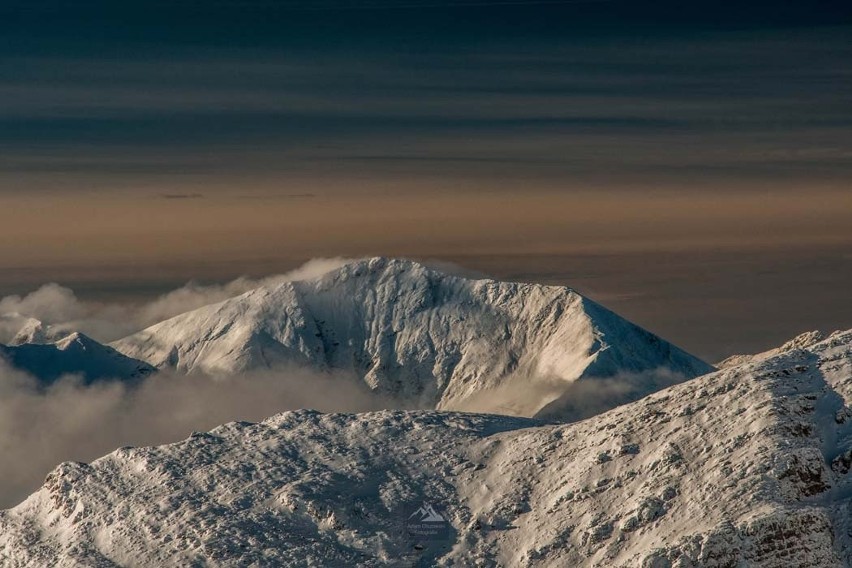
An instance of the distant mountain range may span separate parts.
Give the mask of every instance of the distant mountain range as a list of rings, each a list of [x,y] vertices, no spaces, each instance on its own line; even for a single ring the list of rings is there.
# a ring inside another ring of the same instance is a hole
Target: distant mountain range
[[[83,334],[74,332],[67,335],[56,341],[49,343],[25,343],[10,346],[0,345],[0,359],[15,368],[24,371],[37,379],[41,385],[49,385],[61,377],[68,375],[80,376],[86,383],[102,380],[138,381],[154,373],[156,369],[144,362],[127,357],[110,347],[102,344]],[[36,336],[37,339],[45,339],[44,336]]]

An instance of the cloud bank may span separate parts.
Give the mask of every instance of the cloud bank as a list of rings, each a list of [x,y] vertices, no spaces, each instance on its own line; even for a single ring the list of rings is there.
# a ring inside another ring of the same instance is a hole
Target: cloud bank
[[[325,374],[299,369],[253,373],[227,377],[199,375],[180,376],[162,372],[149,378],[137,387],[129,387],[119,382],[102,382],[84,387],[78,377],[68,376],[47,388],[40,387],[34,378],[7,366],[0,361],[0,508],[12,507],[41,485],[46,474],[62,461],[91,461],[122,446],[158,445],[184,439],[193,431],[205,431],[224,423],[237,420],[258,421],[280,412],[302,408],[311,408],[326,412],[359,412],[401,407],[398,403],[370,392],[359,380],[344,374]]]
[[[634,373],[623,372],[610,377],[587,377],[568,383],[561,378],[527,374],[505,379],[498,386],[482,391],[468,398],[452,410],[497,413],[516,416],[525,416],[562,422],[580,421],[637,400],[649,394],[686,381],[689,378],[664,367]]]

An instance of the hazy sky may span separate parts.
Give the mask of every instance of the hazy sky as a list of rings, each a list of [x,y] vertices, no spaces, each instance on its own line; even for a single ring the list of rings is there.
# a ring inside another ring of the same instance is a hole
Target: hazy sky
[[[387,0],[117,2],[12,0],[0,5],[0,293],[22,293],[50,280],[73,284],[84,294],[153,294],[193,277],[212,280],[286,271],[309,257],[378,254],[451,259],[499,276],[569,283],[706,358],[765,345],[811,327],[852,325],[852,307],[842,281],[849,282],[852,230],[852,11],[845,2],[702,2]]]

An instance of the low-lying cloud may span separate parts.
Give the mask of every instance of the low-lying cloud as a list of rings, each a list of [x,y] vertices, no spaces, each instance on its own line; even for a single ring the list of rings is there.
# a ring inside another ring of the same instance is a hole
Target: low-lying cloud
[[[234,420],[259,421],[282,411],[311,408],[326,412],[358,412],[401,407],[396,401],[373,393],[361,382],[344,373],[329,374],[300,369],[258,372],[226,377],[198,375],[176,375],[161,371],[134,388],[115,381],[84,386],[77,377],[69,376],[46,388],[31,377],[6,365],[0,361],[0,508],[14,506],[42,484],[46,474],[62,461],[91,461],[121,446],[159,445],[184,439],[193,431],[204,431]]]
[[[147,303],[138,305],[96,302],[80,300],[71,289],[55,283],[49,283],[24,296],[16,295],[7,296],[0,299],[0,343],[10,343],[32,317],[49,326],[54,334],[59,335],[75,331],[79,331],[101,342],[110,342],[182,313],[210,304],[220,302],[258,287],[317,277],[352,261],[345,258],[316,258],[292,271],[259,279],[241,277],[224,284],[203,285],[196,282],[190,282]]]
[[[464,411],[496,413],[570,422],[578,421],[603,413],[616,407],[639,399],[651,393],[688,380],[686,376],[662,367],[640,372],[632,373],[623,372],[609,377],[589,377],[569,382],[559,377],[549,377],[534,375],[516,375],[493,388],[480,391],[452,409]]]
[[[564,388],[560,396],[539,410],[535,417],[546,419],[555,419],[565,421],[578,421],[600,414],[621,405],[638,400],[649,394],[686,381],[689,378],[664,367],[633,373],[624,372],[610,377],[597,377],[576,381]]]

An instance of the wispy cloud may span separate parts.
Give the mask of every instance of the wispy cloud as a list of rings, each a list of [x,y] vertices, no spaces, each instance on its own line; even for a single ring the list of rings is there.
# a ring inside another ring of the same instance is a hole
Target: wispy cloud
[[[223,284],[211,284],[207,285],[191,282],[140,305],[135,303],[110,303],[80,300],[71,289],[54,283],[44,285],[27,295],[13,295],[0,298],[0,343],[9,343],[27,323],[27,318],[34,318],[50,326],[54,334],[59,334],[80,331],[102,342],[109,342],[179,314],[210,304],[220,302],[261,286],[273,286],[285,282],[313,278],[340,267],[352,259],[338,258],[317,258],[289,272],[258,279],[242,277]]]
[[[328,412],[355,412],[400,407],[396,402],[370,392],[361,382],[344,373],[330,374],[297,369],[253,373],[224,377],[199,375],[181,376],[160,373],[149,378],[138,387],[129,387],[119,382],[106,382],[85,386],[73,376],[66,377],[46,389],[38,388],[35,379],[7,366],[0,360],[0,470],[0,508],[13,506],[40,485],[48,472],[62,461],[89,461],[122,446],[163,444],[183,439],[193,431],[204,431],[227,422],[241,420],[258,421],[279,412],[303,408],[311,408]]]

